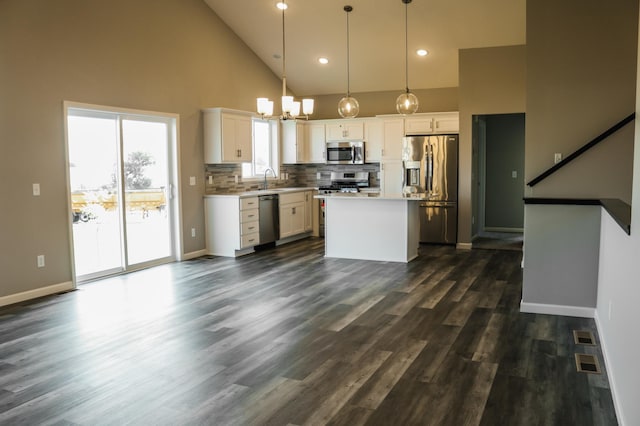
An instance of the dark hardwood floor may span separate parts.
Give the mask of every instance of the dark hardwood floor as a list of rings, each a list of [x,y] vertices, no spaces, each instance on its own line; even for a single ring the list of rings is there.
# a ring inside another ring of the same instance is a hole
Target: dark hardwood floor
[[[0,309],[0,424],[103,425],[137,424],[294,425],[616,425],[616,421],[607,376],[575,372],[574,352],[593,353],[602,359],[598,346],[575,346],[572,329],[596,330],[593,320],[519,313],[522,275],[519,251],[482,250],[460,251],[452,247],[422,246],[420,258],[408,264],[324,259],[323,239],[309,239],[236,259],[206,257],[158,267],[81,286],[80,290]]]

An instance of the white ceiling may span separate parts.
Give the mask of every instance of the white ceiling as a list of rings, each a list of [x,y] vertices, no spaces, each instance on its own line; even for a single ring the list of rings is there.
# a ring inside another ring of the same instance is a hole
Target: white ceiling
[[[346,4],[354,8],[349,17],[350,35],[351,93],[404,89],[405,84],[405,24],[405,6],[402,0],[287,0],[288,8],[285,13],[287,86],[298,96],[343,93],[347,90],[346,13],[343,9]],[[458,87],[458,49],[525,44],[525,24],[526,0],[413,0],[408,7],[409,85],[411,89]],[[282,60],[273,57],[282,54],[282,12],[275,7],[277,0],[204,0],[215,12],[278,76],[282,76]],[[414,52],[419,48],[427,49],[430,54],[419,58]],[[322,56],[329,57],[329,65],[320,65],[316,60]]]

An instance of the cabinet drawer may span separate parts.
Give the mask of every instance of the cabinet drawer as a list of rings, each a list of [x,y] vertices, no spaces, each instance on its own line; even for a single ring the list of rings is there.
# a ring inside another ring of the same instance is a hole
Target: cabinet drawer
[[[257,209],[252,209],[250,210],[242,210],[240,213],[241,219],[241,223],[257,221],[259,218],[259,210]]]
[[[300,192],[288,193],[279,195],[279,201],[280,205],[288,204],[297,202],[301,202],[305,201],[305,193],[306,192],[302,191]]]
[[[258,232],[259,230],[259,221],[254,221],[250,222],[243,222],[241,225],[241,235],[245,235]]]
[[[259,244],[259,233],[256,232],[251,234],[243,235],[241,237],[241,248],[243,248],[255,246]]]
[[[248,198],[241,198],[240,201],[240,210],[258,209],[259,206],[258,201],[258,197],[250,197]]]

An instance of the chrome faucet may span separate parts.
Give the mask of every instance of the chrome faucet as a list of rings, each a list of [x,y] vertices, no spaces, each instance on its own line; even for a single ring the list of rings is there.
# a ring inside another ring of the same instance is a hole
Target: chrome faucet
[[[264,176],[264,188],[262,189],[267,190],[268,188],[267,174],[270,170],[272,173],[274,178],[276,178],[277,177],[275,172],[272,168],[268,167],[265,169]]]

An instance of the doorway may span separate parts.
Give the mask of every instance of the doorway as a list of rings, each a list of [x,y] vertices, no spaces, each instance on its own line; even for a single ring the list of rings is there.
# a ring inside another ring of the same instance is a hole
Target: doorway
[[[99,107],[65,104],[69,186],[72,229],[72,245],[75,282],[82,282],[176,260],[176,204],[173,200],[177,165],[175,152],[177,148],[176,133],[177,117],[173,115],[112,109]]]
[[[473,117],[473,138],[475,159],[474,163],[477,179],[476,193],[473,197],[475,201],[473,231],[474,241],[497,240],[521,240],[524,222],[524,156],[525,134],[525,113],[520,113],[504,114],[478,115]]]

